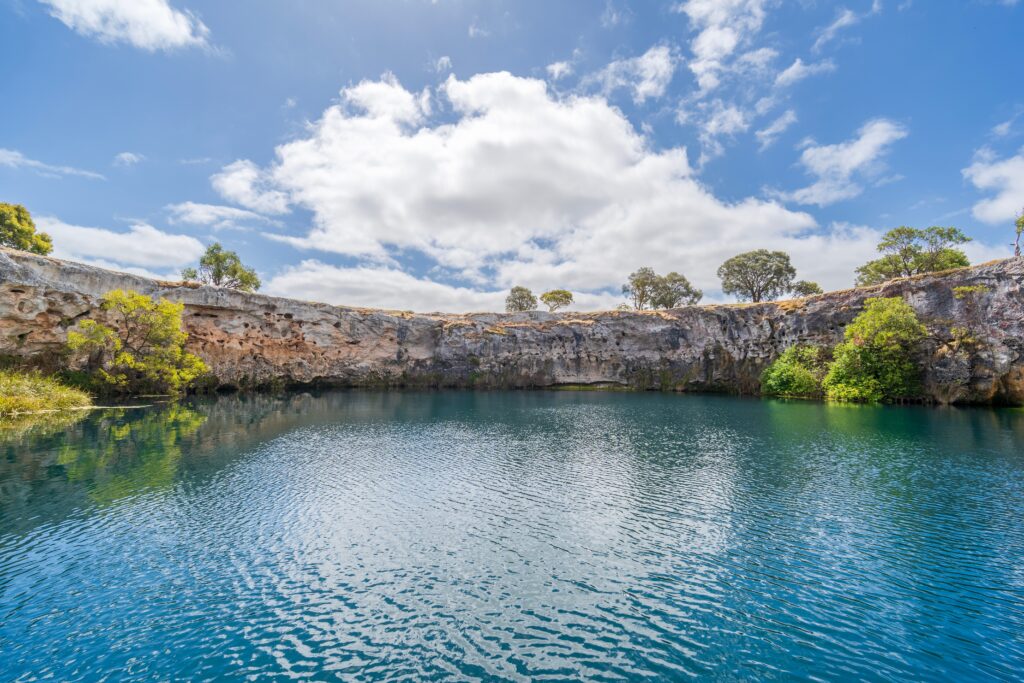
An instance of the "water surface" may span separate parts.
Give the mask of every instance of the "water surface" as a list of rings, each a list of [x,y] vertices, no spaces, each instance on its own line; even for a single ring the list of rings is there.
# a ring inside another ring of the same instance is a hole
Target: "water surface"
[[[328,679],[642,680],[646,679],[1013,680],[1024,670],[1024,412],[839,406],[676,395],[604,393],[341,393],[255,397],[91,414],[77,423],[24,426],[0,434],[0,679],[17,680]]]

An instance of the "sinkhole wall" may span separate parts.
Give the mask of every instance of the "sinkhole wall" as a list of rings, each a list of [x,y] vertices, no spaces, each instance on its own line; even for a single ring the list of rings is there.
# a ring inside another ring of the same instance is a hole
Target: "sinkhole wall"
[[[45,367],[60,364],[67,331],[85,317],[104,317],[98,305],[103,293],[116,288],[130,289],[184,303],[189,349],[206,360],[222,388],[314,384],[359,387],[432,387],[535,388],[568,385],[603,385],[681,391],[711,391],[757,394],[761,370],[786,348],[797,343],[835,344],[868,297],[903,296],[915,309],[931,334],[921,353],[927,398],[942,403],[1024,403],[1024,259],[1010,259],[945,273],[903,279],[873,287],[838,291],[804,299],[758,304],[700,306],[645,312],[424,314],[326,305],[176,282],[165,282],[0,248],[0,357]],[[984,285],[987,291],[961,300],[954,296],[954,287]],[[967,328],[974,343],[957,343],[953,327]]]

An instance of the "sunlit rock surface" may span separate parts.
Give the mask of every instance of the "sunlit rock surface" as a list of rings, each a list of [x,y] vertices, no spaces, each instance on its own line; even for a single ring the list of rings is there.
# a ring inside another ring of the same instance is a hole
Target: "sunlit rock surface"
[[[804,299],[760,304],[704,306],[652,312],[428,314],[341,307],[150,279],[8,250],[0,250],[0,354],[44,366],[58,364],[68,329],[87,316],[100,316],[99,298],[110,289],[131,289],[184,303],[190,350],[204,358],[224,387],[317,383],[342,386],[492,387],[521,388],[566,385],[610,385],[636,388],[757,394],[761,370],[785,348],[796,343],[834,344],[869,296],[904,296],[931,332],[922,356],[927,397],[937,402],[1024,403],[1024,259],[1000,261],[948,273],[898,280],[881,286],[840,291]],[[987,290],[957,299],[954,287],[984,285]]]

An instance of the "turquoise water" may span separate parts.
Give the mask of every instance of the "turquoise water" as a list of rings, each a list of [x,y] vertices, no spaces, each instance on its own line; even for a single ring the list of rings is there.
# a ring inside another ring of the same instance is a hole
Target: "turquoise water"
[[[48,424],[8,431],[0,440],[0,671],[4,680],[189,680],[222,678],[388,680],[642,680],[647,679],[1012,680],[1024,672],[1024,412],[839,406],[676,395],[606,393],[344,393],[224,399],[206,403],[95,413],[72,425]]]

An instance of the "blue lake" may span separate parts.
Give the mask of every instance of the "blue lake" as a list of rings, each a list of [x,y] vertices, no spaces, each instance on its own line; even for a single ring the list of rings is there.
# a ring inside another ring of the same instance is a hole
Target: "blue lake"
[[[91,413],[74,424],[19,425],[0,432],[0,677],[4,680],[188,680],[225,678],[343,680],[664,680],[668,679],[1013,680],[1024,673],[1024,411],[841,406],[705,396],[589,392],[339,393],[260,396]]]

